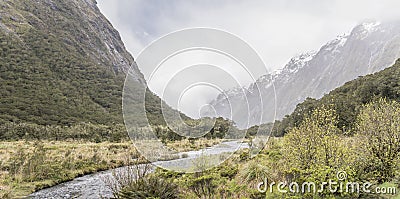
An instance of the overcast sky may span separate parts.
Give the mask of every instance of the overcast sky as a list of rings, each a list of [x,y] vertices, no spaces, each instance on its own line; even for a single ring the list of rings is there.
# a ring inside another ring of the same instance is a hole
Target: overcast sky
[[[366,20],[372,20],[383,21],[399,17],[400,0],[394,0],[264,0],[254,1],[234,0],[172,0],[168,1],[142,0],[97,0],[99,8],[119,32],[128,50],[136,57],[143,48],[151,42],[164,35],[177,30],[193,27],[208,27],[222,29],[238,36],[250,44],[260,55],[268,67],[273,70],[283,67],[290,58],[300,53],[319,49],[322,45],[340,35],[350,32],[354,26]],[[162,85],[153,85],[149,88],[155,90]],[[214,96],[208,95],[203,100],[208,100]]]

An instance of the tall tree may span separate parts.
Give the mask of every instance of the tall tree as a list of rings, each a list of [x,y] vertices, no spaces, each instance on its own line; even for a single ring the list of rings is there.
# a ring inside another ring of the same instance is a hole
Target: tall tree
[[[365,152],[368,157],[369,163],[368,167],[373,170],[378,181],[380,183],[387,181],[394,177],[396,169],[396,162],[399,158],[400,154],[400,103],[395,101],[390,101],[382,98],[375,102],[365,105],[361,111],[357,120],[356,130],[357,132],[356,136],[358,136],[361,142]]]

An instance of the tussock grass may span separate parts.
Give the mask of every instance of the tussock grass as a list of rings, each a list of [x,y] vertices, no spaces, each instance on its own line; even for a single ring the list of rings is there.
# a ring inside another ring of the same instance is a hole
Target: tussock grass
[[[81,142],[67,142],[53,141],[49,142],[45,141],[38,142],[18,141],[14,142],[0,142],[0,198],[16,198],[25,196],[37,190],[63,182],[68,181],[80,176],[98,171],[105,170],[131,164],[133,160],[140,157],[130,142],[118,143],[113,143],[105,142],[101,143]]]

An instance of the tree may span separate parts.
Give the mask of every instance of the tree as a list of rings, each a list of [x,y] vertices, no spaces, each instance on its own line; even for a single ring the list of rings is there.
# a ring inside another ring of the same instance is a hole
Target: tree
[[[336,127],[337,121],[337,117],[335,111],[332,109],[328,109],[323,106],[323,107],[315,109],[310,116],[306,117],[299,127],[292,128],[284,138],[284,156],[291,167],[296,169],[305,170],[317,166],[324,166],[332,168],[339,168],[343,163],[341,159],[344,155],[344,151],[341,145],[339,133],[341,131]]]
[[[396,169],[396,162],[400,154],[400,103],[395,101],[390,101],[382,98],[377,101],[364,106],[359,115],[357,121],[356,129],[358,137],[363,144],[361,144],[366,154],[370,157],[368,162],[370,163],[369,168],[372,169],[378,182],[380,183],[388,181],[394,177]]]
[[[306,117],[300,125],[290,130],[288,134],[284,136],[282,151],[285,163],[283,167],[286,174],[286,179],[288,184],[295,182],[299,184],[306,182],[312,182],[318,185],[324,182],[337,179],[336,173],[344,171],[350,176],[344,180],[346,181],[354,179],[351,157],[349,152],[343,141],[345,137],[337,127],[338,118],[334,109],[323,106],[315,109],[310,115]],[[337,193],[332,193],[325,189],[322,193],[315,193],[316,189],[309,192],[301,193],[301,198],[314,198],[322,197],[322,198],[334,196]]]

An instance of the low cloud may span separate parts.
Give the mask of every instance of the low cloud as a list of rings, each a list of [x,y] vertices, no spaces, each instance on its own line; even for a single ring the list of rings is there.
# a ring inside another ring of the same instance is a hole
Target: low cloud
[[[217,1],[208,0],[202,1],[189,1],[185,0],[165,1],[131,0],[98,0],[98,6],[119,32],[128,50],[136,57],[144,47],[161,36],[180,29],[194,27],[210,27],[227,31],[238,36],[250,44],[260,55],[270,70],[275,70],[283,67],[290,58],[300,53],[318,49],[325,43],[339,35],[350,32],[354,26],[366,20],[386,21],[400,18],[400,13],[398,9],[400,5],[400,0],[323,0],[319,1],[309,0],[295,0],[265,1],[261,0],[251,1],[240,0],[236,1],[225,0]],[[161,82],[160,85],[152,84],[150,88],[156,92],[162,88]],[[191,110],[185,112],[197,112]]]

